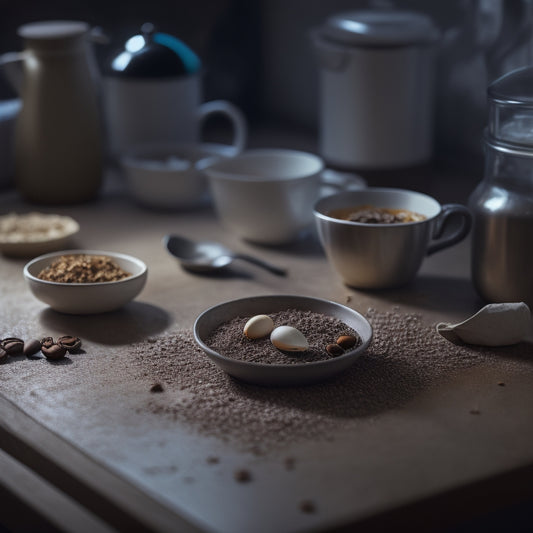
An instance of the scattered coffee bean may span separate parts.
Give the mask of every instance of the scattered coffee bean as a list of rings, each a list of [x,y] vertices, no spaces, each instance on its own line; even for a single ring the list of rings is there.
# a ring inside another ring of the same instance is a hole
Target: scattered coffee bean
[[[57,344],[50,345],[42,345],[41,350],[47,359],[52,360],[58,360],[64,357],[67,351],[66,348]]]
[[[339,346],[345,350],[349,349],[355,346],[359,341],[359,340],[356,336],[350,335],[343,335],[338,338],[336,342]]]
[[[240,469],[236,471],[235,470],[234,476],[235,480],[242,483],[250,482],[252,478],[250,473],[248,470],[244,469]]]
[[[24,345],[23,339],[12,337],[3,339],[0,343],[0,346],[10,355],[17,355],[22,353]]]
[[[337,357],[343,354],[344,353],[344,349],[338,344],[331,343],[333,344],[328,344],[325,348],[329,355],[333,357]]]
[[[24,342],[23,353],[26,356],[31,356],[35,354],[41,350],[41,342],[37,339],[31,339],[31,340]]]
[[[0,364],[7,362],[8,358],[8,354],[7,353],[4,349],[0,347]]]
[[[503,382],[498,382],[498,386],[502,386],[501,387],[505,386],[505,383]]]
[[[70,336],[71,335],[66,335],[58,338],[57,343],[67,349],[68,352],[71,353],[78,351],[80,349],[82,342],[78,337]]]
[[[158,383],[156,383],[152,385],[150,389],[150,392],[155,393],[160,393],[164,391],[162,384]]]
[[[44,337],[41,341],[41,346],[44,347],[48,348],[52,346],[54,343],[54,341],[52,337]]]
[[[300,502],[300,510],[305,513],[309,513],[310,514],[316,512],[316,506],[314,502],[310,500],[304,500]]]

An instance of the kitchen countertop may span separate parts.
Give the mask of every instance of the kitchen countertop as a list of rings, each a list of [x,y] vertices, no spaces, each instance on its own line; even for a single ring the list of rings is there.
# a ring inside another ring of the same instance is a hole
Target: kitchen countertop
[[[69,333],[82,337],[84,350],[61,365],[15,357],[0,369],[2,416],[0,427],[1,464],[23,481],[34,476],[43,492],[62,512],[30,502],[1,474],[0,492],[14,494],[36,512],[37,520],[44,520],[68,530],[126,529],[240,532],[349,530],[355,523],[364,532],[408,525],[412,530],[442,531],[474,516],[531,498],[530,477],[533,467],[533,350],[499,350],[472,357],[468,364],[444,365],[442,371],[402,394],[393,395],[395,374],[386,369],[374,371],[375,384],[365,390],[367,405],[372,406],[372,395],[381,400],[377,408],[352,409],[347,419],[336,418],[334,405],[320,413],[299,413],[305,403],[284,405],[285,393],[271,388],[272,410],[290,408],[296,418],[319,416],[327,431],[321,435],[319,424],[308,439],[303,431],[289,429],[281,443],[268,434],[258,449],[239,439],[239,431],[209,431],[197,420],[184,420],[175,408],[182,392],[170,375],[160,396],[149,391],[155,375],[139,372],[138,347],[176,334],[194,352],[189,333],[198,314],[211,305],[243,296],[266,294],[301,294],[341,302],[369,316],[400,320],[418,320],[428,333],[437,321],[461,321],[482,306],[469,281],[469,245],[467,241],[426,259],[417,280],[405,288],[387,291],[358,291],[345,286],[330,268],[313,232],[292,247],[261,247],[246,243],[224,230],[209,207],[191,212],[157,212],[138,207],[115,185],[94,202],[73,207],[37,208],[24,204],[12,191],[0,195],[0,212],[37,210],[71,215],[81,224],[73,247],[123,252],[141,258],[149,266],[148,284],[136,300],[117,312],[86,317],[57,314],[32,297],[21,275],[25,260],[1,257],[0,314],[3,336],[36,337]],[[289,275],[282,279],[252,266],[237,264],[226,275],[200,276],[185,272],[164,250],[160,239],[169,232],[218,241],[288,268]],[[451,177],[449,183],[417,182],[412,187],[430,192],[442,201],[465,201]],[[239,401],[252,401],[254,410],[269,395],[230,384]],[[13,527],[19,509],[14,503],[6,517],[7,528]],[[405,359],[396,379],[418,368]],[[356,405],[348,396],[335,397],[336,380],[328,383],[334,399]],[[244,470],[252,476],[247,483],[235,478],[235,472]],[[301,394],[313,396],[313,387]],[[174,401],[174,412],[165,407]]]

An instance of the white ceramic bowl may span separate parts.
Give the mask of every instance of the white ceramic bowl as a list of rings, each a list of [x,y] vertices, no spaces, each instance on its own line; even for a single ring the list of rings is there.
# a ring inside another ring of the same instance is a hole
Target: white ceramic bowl
[[[358,312],[338,303],[318,298],[292,295],[270,295],[244,298],[230,301],[211,307],[198,316],[194,325],[194,336],[196,341],[211,360],[227,373],[241,380],[259,385],[274,386],[298,386],[320,381],[331,377],[345,370],[352,365],[367,348],[372,338],[372,328],[368,321]],[[294,309],[324,314],[339,319],[358,333],[362,341],[357,347],[346,351],[343,355],[329,359],[301,364],[266,364],[242,361],[225,356],[210,348],[205,342],[216,328],[238,316],[250,316],[273,313],[288,309]]]
[[[184,209],[196,207],[206,202],[208,198],[208,187],[205,176],[201,170],[207,163],[234,154],[234,149],[230,146],[211,144],[150,143],[136,146],[119,160],[125,175],[129,192],[136,202],[146,207],[158,209]]]
[[[144,262],[134,257],[119,253],[96,250],[64,250],[64,251],[46,254],[33,259],[25,265],[23,273],[31,291],[36,298],[47,304],[53,309],[60,312],[71,314],[93,314],[111,311],[118,309],[136,297],[144,287],[147,276],[147,268]],[[132,275],[119,281],[91,283],[64,283],[42,280],[38,278],[39,273],[55,260],[64,255],[103,255],[112,259],[124,270]]]

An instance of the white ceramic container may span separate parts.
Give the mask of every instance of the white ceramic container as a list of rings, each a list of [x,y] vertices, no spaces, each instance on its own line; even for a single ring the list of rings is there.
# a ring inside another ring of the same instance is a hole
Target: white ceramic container
[[[320,153],[329,165],[344,168],[367,169],[383,169],[415,165],[427,161],[432,155],[433,121],[433,46],[437,33],[430,19],[419,13],[391,10],[346,12],[329,18],[323,26],[312,34],[319,65],[320,102],[319,111],[320,133]]]

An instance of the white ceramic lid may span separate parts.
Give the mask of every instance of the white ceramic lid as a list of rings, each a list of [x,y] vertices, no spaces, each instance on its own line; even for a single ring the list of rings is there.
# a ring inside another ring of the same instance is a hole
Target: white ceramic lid
[[[18,35],[23,38],[28,39],[45,40],[69,38],[76,37],[84,34],[89,30],[89,26],[86,22],[65,20],[55,20],[53,21],[45,21],[26,24],[18,28]]]
[[[322,35],[330,40],[349,45],[386,46],[396,46],[419,43],[429,42],[437,38],[438,32],[429,16],[417,12],[388,9],[384,10],[364,10],[340,13],[328,18],[323,28]]]

